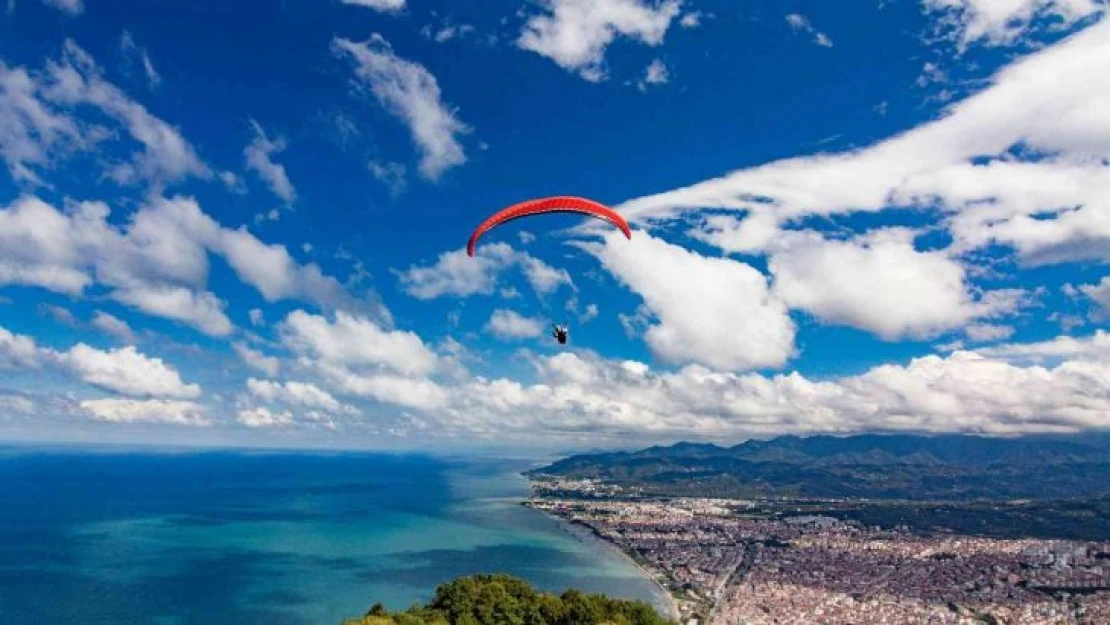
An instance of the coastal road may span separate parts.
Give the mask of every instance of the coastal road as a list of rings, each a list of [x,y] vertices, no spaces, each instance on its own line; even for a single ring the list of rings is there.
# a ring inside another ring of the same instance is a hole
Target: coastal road
[[[728,613],[727,608],[732,591],[747,575],[754,563],[755,553],[755,545],[745,543],[742,556],[736,566],[727,578],[707,618],[707,625],[729,625],[727,618]]]

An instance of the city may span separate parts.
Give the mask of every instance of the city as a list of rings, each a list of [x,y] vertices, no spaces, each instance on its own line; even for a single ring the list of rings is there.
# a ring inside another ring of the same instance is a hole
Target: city
[[[683,622],[690,625],[748,623],[1040,623],[1110,623],[1110,543],[1029,539],[1006,540],[951,534],[922,535],[904,527],[884,529],[816,514],[768,516],[754,502],[700,498],[647,499],[627,496],[616,488],[584,480],[541,479],[533,483],[536,495],[526,504],[584,528],[628,554],[671,594]]]

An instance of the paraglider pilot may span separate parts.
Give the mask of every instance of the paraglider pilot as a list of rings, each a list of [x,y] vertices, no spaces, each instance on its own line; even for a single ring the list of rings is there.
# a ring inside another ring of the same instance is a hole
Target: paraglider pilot
[[[569,330],[568,326],[565,322],[563,325],[552,325],[552,334],[560,344],[566,344]]]

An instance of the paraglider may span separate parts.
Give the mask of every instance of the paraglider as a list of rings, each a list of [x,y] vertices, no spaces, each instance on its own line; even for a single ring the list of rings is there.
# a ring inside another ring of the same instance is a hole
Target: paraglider
[[[509,221],[528,216],[551,213],[575,213],[593,217],[607,221],[620,229],[627,239],[631,239],[631,230],[625,219],[612,209],[597,202],[585,198],[570,196],[557,196],[530,200],[513,205],[498,212],[480,224],[470,237],[467,247],[468,256],[474,257],[476,244],[479,238],[489,231]]]
[[[569,331],[569,327],[566,321],[563,325],[556,324],[552,326],[552,336],[561,344],[566,344]]]
[[[509,221],[528,216],[551,213],[575,213],[603,220],[615,226],[630,240],[632,233],[627,221],[613,209],[592,200],[573,196],[556,196],[525,201],[508,207],[496,213],[481,223],[471,235],[467,245],[467,256],[474,257],[477,242],[485,233]],[[556,324],[552,325],[552,335],[560,345],[566,345],[569,335],[569,325],[565,320],[562,325]]]

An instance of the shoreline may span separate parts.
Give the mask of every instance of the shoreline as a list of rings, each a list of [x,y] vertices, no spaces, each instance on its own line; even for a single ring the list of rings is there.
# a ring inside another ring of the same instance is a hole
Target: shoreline
[[[666,617],[681,625],[682,617],[676,597],[659,581],[654,573],[639,563],[631,555],[589,529],[570,522],[558,516],[528,505],[528,501],[521,502],[531,509],[555,521],[563,528],[585,544],[598,543],[631,564],[656,587],[666,604]]]

